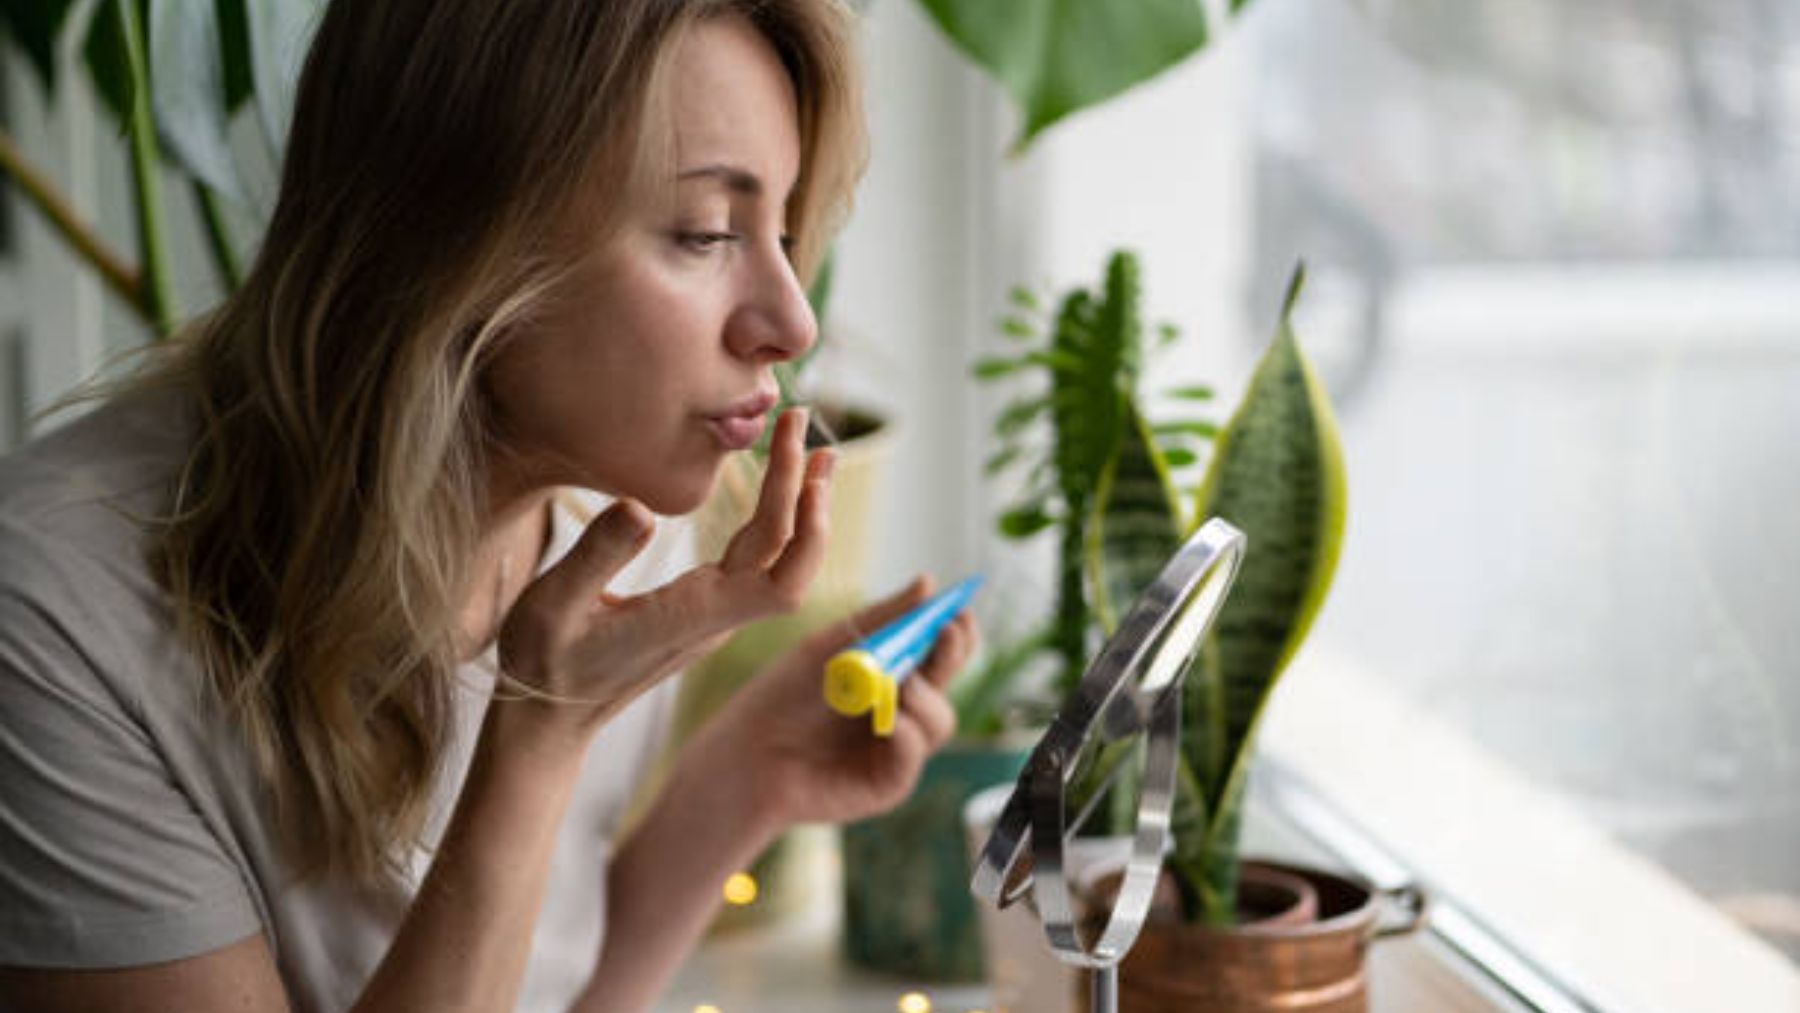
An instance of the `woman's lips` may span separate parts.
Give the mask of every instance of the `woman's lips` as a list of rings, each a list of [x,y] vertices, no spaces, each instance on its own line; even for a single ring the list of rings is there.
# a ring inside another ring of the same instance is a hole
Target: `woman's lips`
[[[715,436],[724,448],[730,450],[742,450],[751,447],[761,435],[765,425],[765,416],[761,414],[713,417],[707,420]]]
[[[760,436],[766,423],[766,416],[778,400],[776,392],[762,391],[736,403],[720,414],[707,416],[707,422],[720,442],[727,450],[741,450],[752,446]]]

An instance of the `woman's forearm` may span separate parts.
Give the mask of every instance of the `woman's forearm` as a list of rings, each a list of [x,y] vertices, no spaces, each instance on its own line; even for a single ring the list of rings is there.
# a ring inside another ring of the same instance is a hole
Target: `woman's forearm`
[[[703,933],[721,901],[723,884],[732,873],[742,870],[773,840],[781,828],[780,820],[751,794],[749,772],[732,759],[720,736],[702,734],[690,742],[675,773],[646,818],[618,852],[609,870],[606,940],[595,975],[576,1009],[582,1013],[635,1013],[648,1009]]]
[[[583,752],[578,741],[551,736],[498,735],[492,713],[483,728],[453,815],[430,868],[396,936],[354,1009],[358,1011],[450,1010],[512,1011],[516,1006],[536,922],[544,897],[557,833],[579,773]]]

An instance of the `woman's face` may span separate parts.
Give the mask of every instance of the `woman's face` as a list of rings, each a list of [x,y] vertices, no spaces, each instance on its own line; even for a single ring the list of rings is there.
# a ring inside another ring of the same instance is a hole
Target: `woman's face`
[[[770,366],[803,353],[815,339],[815,321],[785,252],[786,201],[800,168],[796,102],[789,78],[773,48],[748,21],[734,15],[707,19],[678,44],[670,79],[677,179],[668,198],[631,207],[618,234],[587,256],[549,307],[500,351],[487,378],[509,453],[495,468],[514,471],[515,483],[579,485],[639,499],[660,514],[685,514],[706,499],[724,457],[753,443],[777,391]]]

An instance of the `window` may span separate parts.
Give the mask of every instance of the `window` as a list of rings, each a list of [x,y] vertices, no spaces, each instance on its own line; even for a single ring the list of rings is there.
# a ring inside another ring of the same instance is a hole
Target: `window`
[[[1121,100],[1051,131],[1018,172],[1036,188],[1041,243],[1019,270],[1061,284],[1092,278],[1112,244],[1143,251],[1152,316],[1181,322],[1190,335],[1175,369],[1232,390],[1269,330],[1295,258],[1312,269],[1298,324],[1337,401],[1350,471],[1351,521],[1338,578],[1320,624],[1274,701],[1264,745],[1447,896],[1600,1009],[1791,1009],[1800,993],[1800,628],[1791,619],[1800,591],[1800,109],[1800,10],[1781,0],[1318,0],[1255,3],[1217,48]]]
[[[1367,4],[1268,5],[1256,29],[1251,125],[1257,184],[1253,289],[1264,306],[1294,252],[1320,257],[1326,282],[1308,308],[1339,400],[1351,473],[1352,523],[1332,604],[1277,712],[1328,694],[1372,725],[1325,746],[1337,731],[1296,719],[1273,736],[1302,765],[1364,802],[1353,806],[1447,890],[1604,1006],[1720,1009],[1716,981],[1748,982],[1729,1008],[1784,1008],[1800,990],[1800,638],[1788,616],[1800,595],[1800,445],[1800,11],[1763,0],[1693,3],[1394,0]],[[1346,768],[1422,795],[1392,806],[1345,779]],[[1353,758],[1370,749],[1392,753],[1387,764]]]

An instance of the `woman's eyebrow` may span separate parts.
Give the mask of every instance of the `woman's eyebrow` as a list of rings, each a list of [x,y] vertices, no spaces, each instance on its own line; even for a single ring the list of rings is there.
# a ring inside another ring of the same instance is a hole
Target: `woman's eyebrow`
[[[712,179],[723,183],[728,190],[750,196],[760,196],[764,191],[764,185],[756,175],[742,168],[726,164],[711,164],[680,171],[677,176],[677,182],[684,182],[700,179]]]

